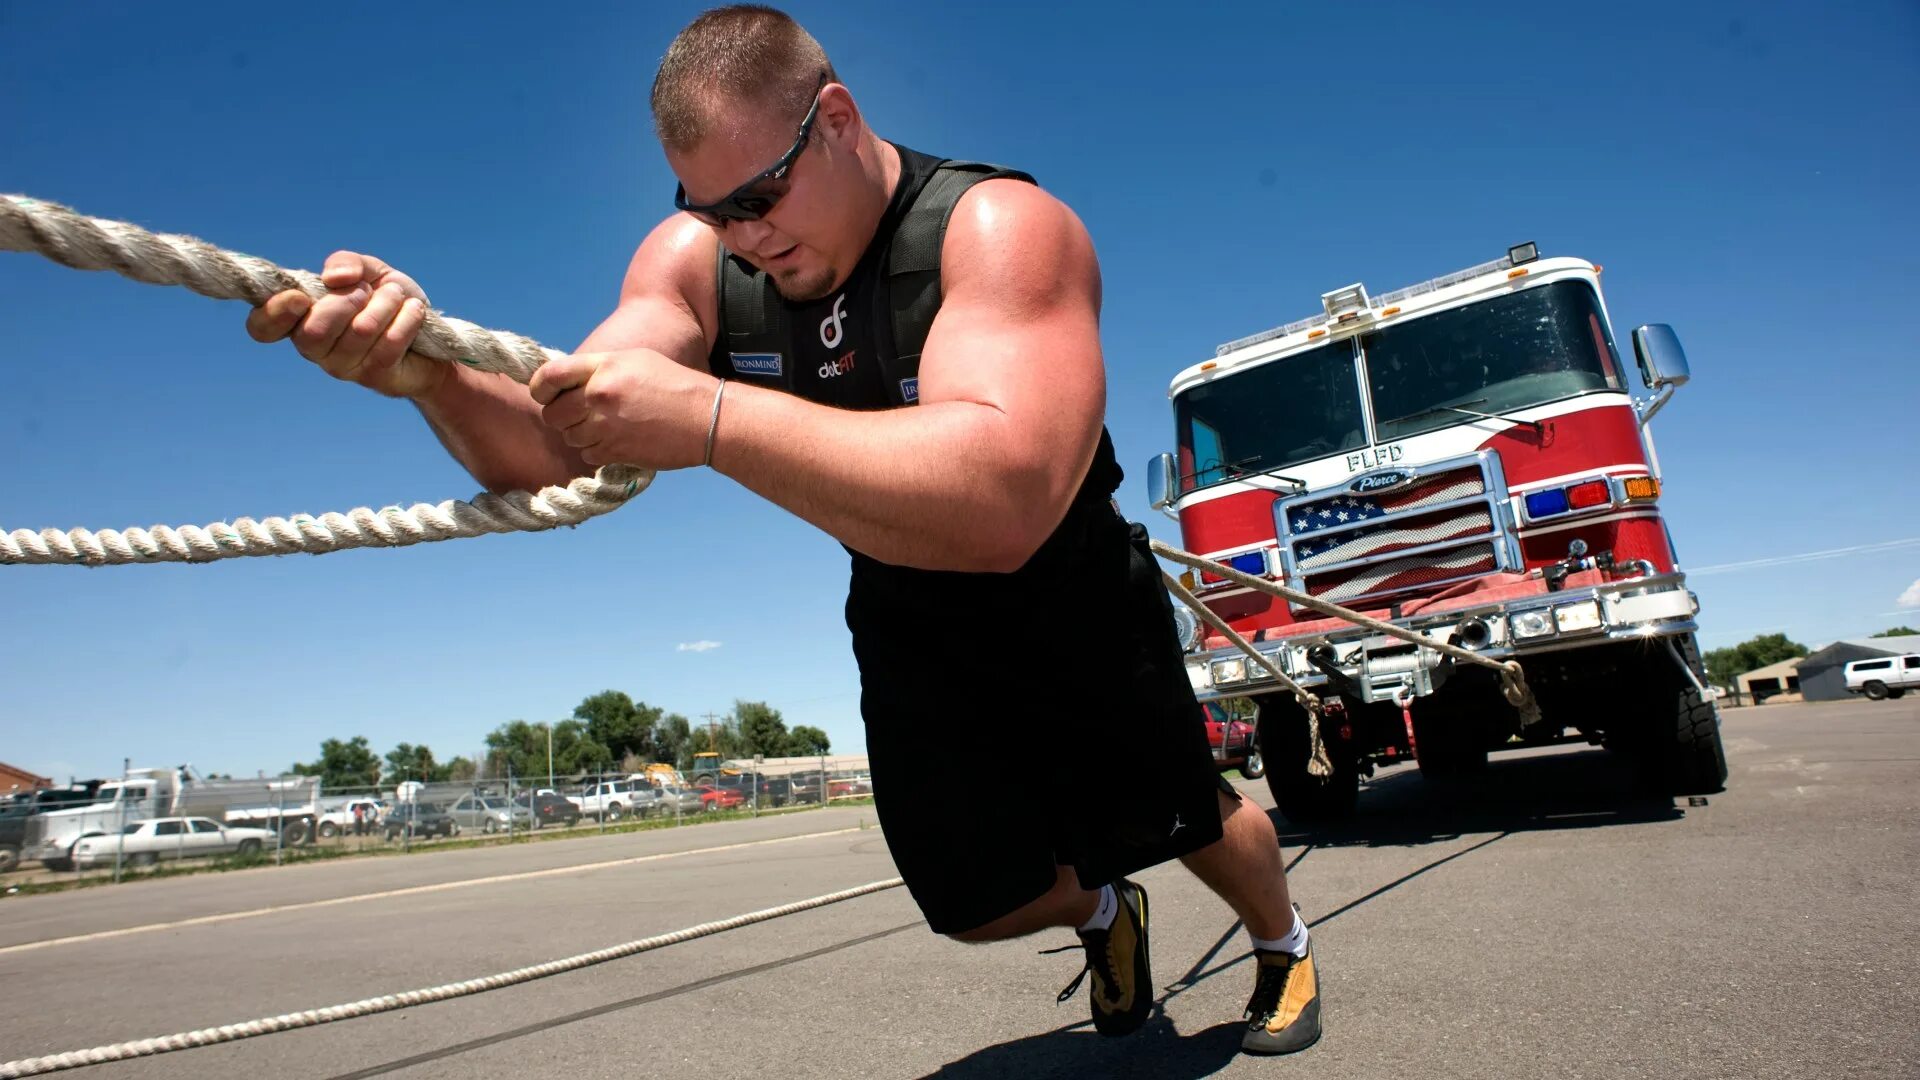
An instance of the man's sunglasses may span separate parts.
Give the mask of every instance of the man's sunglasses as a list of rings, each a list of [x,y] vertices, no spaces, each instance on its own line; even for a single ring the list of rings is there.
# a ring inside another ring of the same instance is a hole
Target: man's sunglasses
[[[789,190],[785,178],[807,143],[817,115],[821,92],[827,84],[827,75],[823,73],[811,106],[800,124],[796,138],[789,150],[771,166],[740,186],[720,201],[705,205],[693,205],[688,200],[683,185],[676,185],[674,206],[711,226],[723,227],[726,221],[756,221],[765,217]]]

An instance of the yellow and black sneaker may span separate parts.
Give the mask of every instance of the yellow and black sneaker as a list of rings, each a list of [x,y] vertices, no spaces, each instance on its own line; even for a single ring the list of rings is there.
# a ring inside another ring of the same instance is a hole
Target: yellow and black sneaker
[[[1256,987],[1246,1010],[1248,1025],[1242,1044],[1243,1051],[1259,1054],[1285,1054],[1305,1049],[1318,1040],[1321,1034],[1320,1002],[1311,941],[1303,958],[1281,951],[1254,950],[1258,966]]]
[[[1064,1003],[1072,996],[1089,973],[1093,974],[1090,990],[1092,1018],[1096,1031],[1105,1036],[1127,1036],[1141,1027],[1149,1015],[1153,1002],[1147,937],[1148,899],[1144,888],[1124,879],[1114,883],[1118,907],[1113,923],[1107,930],[1077,931],[1086,955],[1086,965],[1056,999]]]

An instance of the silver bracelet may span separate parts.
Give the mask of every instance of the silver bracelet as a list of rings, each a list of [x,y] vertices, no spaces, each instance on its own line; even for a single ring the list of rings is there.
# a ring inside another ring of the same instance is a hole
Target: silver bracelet
[[[719,380],[712,406],[709,430],[706,437],[703,467],[711,467],[712,457],[721,409],[722,399],[727,381],[724,377]]]

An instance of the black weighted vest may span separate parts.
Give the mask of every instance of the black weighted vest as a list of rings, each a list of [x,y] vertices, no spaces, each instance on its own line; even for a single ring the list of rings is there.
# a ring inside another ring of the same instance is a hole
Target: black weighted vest
[[[901,159],[901,177],[871,244],[842,287],[819,301],[792,302],[780,296],[766,273],[721,247],[717,262],[719,332],[708,362],[714,376],[777,389],[826,405],[854,409],[904,408],[918,403],[918,370],[921,351],[941,302],[940,260],[947,225],[958,199],[974,184],[999,177],[1034,182],[1030,174],[983,163],[936,159],[893,143]],[[1111,519],[1110,496],[1122,477],[1105,428],[1073,509],[1034,559],[1054,562],[1076,545],[1070,538],[1086,503]],[[980,575],[911,570],[884,564],[853,551],[856,594],[863,579],[882,579],[913,594],[941,579],[978,579]]]

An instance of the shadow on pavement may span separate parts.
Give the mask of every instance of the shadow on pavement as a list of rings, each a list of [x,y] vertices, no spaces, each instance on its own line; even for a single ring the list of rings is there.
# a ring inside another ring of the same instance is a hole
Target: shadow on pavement
[[[1182,1035],[1165,1015],[1157,1011],[1140,1031],[1123,1038],[1107,1038],[1092,1031],[1090,1021],[987,1047],[925,1075],[942,1080],[1003,1080],[1008,1077],[1032,1080],[1052,1078],[1153,1078],[1157,1080],[1190,1080],[1215,1074],[1239,1055],[1243,1024],[1227,1023]]]
[[[1494,755],[1482,777],[1462,786],[1438,785],[1423,780],[1413,767],[1401,767],[1379,774],[1361,788],[1356,814],[1346,821],[1302,826],[1271,813],[1283,846],[1401,846],[1450,841],[1469,835],[1648,824],[1681,820],[1685,815],[1670,797],[1651,795],[1637,788],[1632,768],[1618,756],[1595,747],[1526,757]]]

